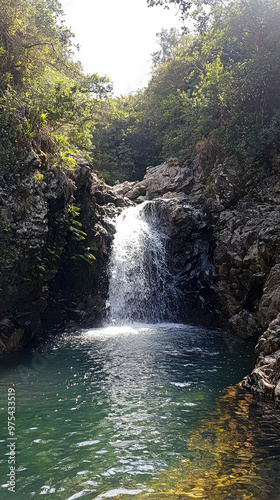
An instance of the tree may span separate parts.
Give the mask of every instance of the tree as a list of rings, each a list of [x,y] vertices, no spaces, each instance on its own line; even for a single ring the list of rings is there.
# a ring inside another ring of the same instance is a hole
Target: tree
[[[127,162],[127,173],[123,172],[122,180],[131,174],[140,176],[141,171],[150,164],[156,164],[170,156],[176,156],[181,159],[193,159],[198,147],[209,147],[209,160],[207,167],[209,174],[215,162],[228,158],[242,174],[251,175],[259,168],[265,169],[278,168],[280,153],[280,94],[274,91],[278,86],[280,70],[280,0],[235,0],[224,6],[219,2],[213,3],[211,25],[205,32],[196,35],[178,34],[173,31],[162,31],[159,36],[160,50],[154,54],[154,66],[151,79],[146,89],[118,104],[124,106],[125,116],[120,125],[121,135],[117,136],[115,128],[110,125],[106,128],[106,140],[110,140],[107,144],[112,166],[114,154],[114,137],[119,137],[122,145],[129,151],[132,167]],[[120,161],[114,162],[116,173],[120,167]],[[199,3],[206,8],[206,2],[192,2],[192,6]],[[167,6],[167,1],[153,3]],[[100,138],[99,148],[103,148],[104,144]],[[137,163],[141,157],[142,167]]]
[[[35,74],[43,70],[45,65],[53,67],[57,69],[66,68],[71,52],[73,35],[69,29],[65,28],[61,19],[62,13],[60,3],[56,0],[2,0],[0,8],[0,40],[1,62],[0,71],[1,75],[0,86],[2,91],[6,89],[7,85],[11,85],[15,87],[19,87],[23,85],[25,80]]]
[[[73,61],[74,35],[64,24],[61,6],[57,0],[2,0],[0,7],[0,97],[1,125],[3,129],[13,127],[14,146],[27,140],[32,140],[38,148],[53,156],[53,162],[60,164],[74,164],[69,158],[70,153],[80,150],[84,153],[91,148],[90,134],[95,122],[98,121],[99,103],[112,89],[110,81],[105,77],[101,77],[97,74],[85,75],[79,62]],[[4,148],[8,138],[0,144]],[[10,149],[14,148],[11,142]]]
[[[196,28],[199,33],[204,32],[208,29],[211,18],[212,9],[217,6],[226,4],[228,0],[164,0],[146,0],[149,7],[160,5],[168,9],[170,4],[173,4],[178,7],[178,9],[181,14],[182,20],[188,19],[194,20]]]
[[[158,41],[159,46],[160,44],[160,49],[152,54],[152,59],[153,67],[155,68],[159,65],[172,59],[173,55],[173,50],[178,47],[179,41],[181,37],[178,30],[174,28],[169,29],[171,30],[163,29],[162,28],[161,32],[156,34]]]

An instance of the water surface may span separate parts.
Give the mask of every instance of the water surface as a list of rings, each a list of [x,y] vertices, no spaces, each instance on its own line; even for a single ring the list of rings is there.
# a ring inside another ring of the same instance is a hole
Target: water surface
[[[1,413],[2,431],[0,472],[2,480],[1,499],[11,498],[6,479],[7,469],[7,389],[12,386],[16,389],[17,483],[15,499],[25,495],[29,498],[47,494],[59,499],[80,498],[91,499],[110,498],[127,493],[129,497],[148,495],[159,483],[163,474],[175,469],[190,455],[190,446],[195,434],[214,410],[216,398],[221,396],[224,388],[237,382],[250,371],[254,364],[253,345],[218,332],[185,325],[164,324],[160,325],[135,325],[124,327],[112,327],[65,333],[37,351],[26,351],[3,360],[1,372]]]

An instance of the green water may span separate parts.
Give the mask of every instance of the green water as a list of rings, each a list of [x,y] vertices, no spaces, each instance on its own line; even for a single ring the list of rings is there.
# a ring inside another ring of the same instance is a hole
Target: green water
[[[1,428],[0,499],[41,498],[44,494],[56,499],[82,499],[123,498],[165,498],[165,493],[152,493],[158,486],[161,491],[172,486],[161,487],[162,477],[180,470],[182,461],[204,461],[194,456],[194,450],[190,448],[199,429],[208,422],[211,414],[216,411],[215,399],[221,397],[223,389],[240,381],[252,368],[255,361],[252,344],[226,336],[219,332],[183,325],[140,325],[129,327],[117,327],[65,333],[35,351],[27,351],[3,359],[1,365]],[[9,445],[7,395],[9,388],[15,388],[16,406],[15,422],[16,446],[16,493],[9,491],[7,482]],[[265,482],[270,473],[273,482],[277,475],[279,462],[270,458],[273,468],[264,467]],[[276,428],[264,430],[261,446],[265,449]],[[194,498],[217,498],[213,496],[198,496]],[[243,498],[237,491],[235,499]],[[221,425],[217,418],[213,425]],[[168,498],[177,498],[175,493]],[[178,476],[176,486],[181,482]]]

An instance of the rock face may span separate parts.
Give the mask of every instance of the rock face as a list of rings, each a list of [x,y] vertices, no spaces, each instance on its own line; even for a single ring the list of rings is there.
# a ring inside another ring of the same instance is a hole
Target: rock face
[[[214,281],[215,279],[212,259],[213,251],[213,247],[212,234],[207,225],[205,217],[201,211],[192,207],[183,200],[180,195],[176,199],[175,195],[170,199],[159,198],[154,201],[157,213],[162,226],[169,237],[169,269],[175,274],[177,287],[179,291],[180,302],[179,307],[179,320],[186,323],[192,322],[207,325],[211,325],[215,324],[215,312],[213,307],[215,292]]]
[[[0,186],[0,350],[11,351],[22,347],[42,331],[42,323],[48,329],[73,321],[85,325],[96,325],[104,318],[108,288],[107,268],[114,231],[113,219],[126,206],[156,199],[158,215],[170,239],[170,264],[176,275],[181,297],[180,316],[183,321],[216,325],[241,337],[258,337],[266,329],[257,346],[258,362],[254,371],[241,385],[264,397],[272,398],[279,403],[280,393],[279,377],[280,355],[279,345],[280,279],[280,211],[280,188],[277,174],[261,174],[247,184],[243,184],[229,164],[216,165],[209,178],[202,153],[191,163],[181,164],[173,158],[157,167],[149,167],[143,181],[128,182],[112,187],[107,186],[98,173],[93,173],[85,161],[80,159],[74,171],[66,174],[62,169],[49,169],[46,161],[31,151],[17,176],[1,178]]]
[[[279,209],[280,199],[279,179],[277,174],[256,175],[256,179],[245,185],[238,178],[234,170],[227,164],[216,166],[207,180],[203,166],[203,158],[198,157],[193,165],[180,165],[174,159],[159,166],[148,169],[143,181],[118,185],[112,190],[138,203],[146,199],[170,199],[170,207],[163,217],[167,226],[167,230],[177,250],[174,255],[181,273],[180,287],[183,295],[183,318],[187,321],[201,321],[201,301],[213,322],[213,317],[219,326],[243,338],[252,337],[257,338],[265,330],[256,347],[256,352],[259,356],[255,370],[241,383],[242,387],[265,399],[273,399],[280,407],[280,213]],[[204,238],[186,208],[189,203],[197,208],[201,223],[205,220]],[[200,280],[199,269],[204,269]],[[192,296],[192,301],[188,301],[188,294]],[[203,261],[208,263],[203,268]]]
[[[97,326],[104,318],[105,314],[108,286],[108,272],[107,267],[109,262],[110,250],[115,230],[113,220],[130,201],[125,202],[122,198],[110,192],[109,188],[97,174],[92,174],[88,167],[86,176],[80,171],[77,181],[74,204],[80,207],[80,214],[78,218],[82,231],[86,233],[85,241],[78,240],[70,234],[62,253],[56,275],[49,285],[50,296],[47,307],[43,316],[43,321],[47,329],[63,325],[70,322],[85,326]],[[87,253],[93,254],[96,260],[92,262],[88,262]]]
[[[125,182],[112,188],[112,191],[116,194],[127,197],[137,203],[140,203],[145,200],[152,200],[156,198],[161,197],[165,199],[169,199],[173,197],[184,199],[189,196],[194,204],[203,200],[205,193],[203,185],[204,174],[198,158],[194,163],[187,163],[182,165],[175,159],[170,159],[166,162],[156,167],[151,167],[147,168],[147,172],[142,181],[130,182]]]
[[[252,336],[258,337],[261,333],[276,316],[280,309],[279,285],[280,269],[280,252],[279,248],[280,220],[279,206],[280,200],[277,176],[265,177],[260,186],[256,176],[256,183],[243,186],[236,173],[227,163],[218,165],[213,170],[209,179],[206,174],[202,155],[198,155],[194,163],[179,164],[174,158],[159,166],[147,169],[147,173],[142,181],[117,185],[111,190],[116,194],[124,196],[138,204],[147,199],[161,199],[173,201],[176,207],[169,225],[169,231],[181,254],[179,259],[183,275],[192,272],[186,260],[186,255],[190,255],[198,248],[197,255],[205,255],[195,238],[195,225],[191,231],[187,211],[184,207],[191,205],[199,211],[201,217],[206,223],[208,262],[209,275],[212,285],[206,287],[207,291],[205,306],[215,319],[218,325],[244,338]],[[205,287],[198,280],[194,294],[199,302],[205,293]],[[197,262],[196,273],[203,264]],[[200,318],[200,314],[198,310],[193,314]],[[185,262],[183,262],[184,246],[185,244]],[[195,312],[195,303],[191,309]],[[186,309],[189,305],[186,298]],[[189,291],[185,289],[186,297]]]
[[[74,319],[85,320],[91,317],[97,320],[105,306],[106,286],[94,286],[102,279],[114,230],[111,218],[120,210],[124,203],[120,197],[110,194],[101,176],[92,173],[85,161],[80,159],[77,166],[72,173],[67,173],[61,169],[49,169],[42,161],[35,152],[30,151],[19,175],[0,179],[0,351],[10,351],[22,348],[35,336],[42,333],[42,319],[46,328]],[[40,176],[37,170],[40,165]],[[97,259],[93,262],[92,255]]]
[[[239,201],[234,207],[221,210],[220,206],[215,207],[210,204],[209,213],[210,223],[213,229],[213,235],[215,242],[214,260],[218,276],[217,291],[220,301],[220,318],[219,323],[224,327],[228,326],[235,333],[242,337],[253,335],[258,336],[279,313],[279,281],[277,282],[278,263],[280,262],[279,244],[280,224],[280,216],[278,207],[267,202],[259,204],[254,201],[249,196]]]
[[[278,314],[277,318],[271,322],[268,328],[260,338],[255,349],[258,356],[258,359],[255,368],[251,374],[244,378],[240,385],[243,389],[249,390],[260,398],[274,400],[277,406],[280,407],[280,314]]]

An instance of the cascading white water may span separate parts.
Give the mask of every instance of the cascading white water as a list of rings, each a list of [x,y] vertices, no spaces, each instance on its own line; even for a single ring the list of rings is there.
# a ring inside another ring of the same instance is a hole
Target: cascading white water
[[[126,208],[116,220],[116,232],[113,244],[110,265],[109,298],[110,307],[109,312],[109,322],[115,324],[122,324],[132,322],[151,322],[176,321],[177,315],[177,292],[174,277],[168,268],[167,261],[167,248],[168,238],[156,213],[156,202],[146,202],[138,206]]]

